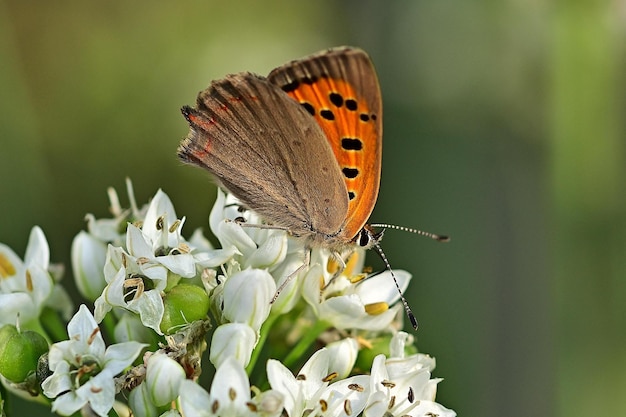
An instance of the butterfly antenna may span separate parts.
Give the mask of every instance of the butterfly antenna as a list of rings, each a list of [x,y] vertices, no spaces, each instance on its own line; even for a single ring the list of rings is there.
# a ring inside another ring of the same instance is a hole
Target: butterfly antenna
[[[449,236],[440,235],[433,233],[411,228],[406,227],[402,226],[387,224],[369,224],[373,227],[387,229],[387,228],[392,229],[408,232],[427,237],[440,242],[449,242],[450,240]]]
[[[403,294],[396,277],[389,263],[387,258],[378,242],[375,242],[374,244],[376,251],[379,255],[383,261],[387,269],[391,274],[396,287],[399,294],[407,316],[409,319],[414,330],[418,330],[418,323],[408,303]]]

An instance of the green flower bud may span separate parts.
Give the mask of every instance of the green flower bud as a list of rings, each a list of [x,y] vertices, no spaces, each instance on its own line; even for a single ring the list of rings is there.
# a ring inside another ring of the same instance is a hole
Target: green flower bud
[[[205,319],[207,315],[210,303],[208,295],[204,289],[195,285],[185,284],[179,284],[168,292],[163,298],[164,306],[164,312],[162,320],[160,324],[160,329],[166,334],[177,331],[179,327],[196,320]]]
[[[44,337],[38,333],[28,330],[21,332],[13,325],[5,325],[0,330],[0,373],[7,379],[16,383],[20,383],[24,381],[30,373],[36,371],[39,357],[48,351],[48,345]]]

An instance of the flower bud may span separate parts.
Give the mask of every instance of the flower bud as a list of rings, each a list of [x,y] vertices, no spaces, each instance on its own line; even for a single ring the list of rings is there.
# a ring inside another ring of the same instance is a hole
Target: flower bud
[[[246,324],[240,323],[226,323],[216,328],[212,338],[210,354],[210,360],[217,369],[228,357],[234,357],[244,368],[249,362],[252,351],[256,343],[256,332]]]
[[[358,355],[359,349],[357,341],[352,338],[347,338],[328,344],[326,347],[329,351],[330,362],[329,371],[333,372],[337,372],[339,380],[340,379],[346,378],[350,373],[356,361]]]
[[[140,417],[158,417],[160,413],[157,408],[153,403],[145,381],[144,381],[130,392],[128,403],[133,412],[133,416]]]
[[[206,318],[210,304],[208,295],[204,289],[195,285],[185,284],[178,284],[167,293],[163,299],[164,307],[164,313],[160,325],[160,330],[167,334],[173,331],[175,332],[179,327],[197,320]]]
[[[71,259],[74,278],[79,291],[83,297],[91,301],[99,297],[106,284],[105,278],[103,272],[106,258],[107,248],[106,244],[85,232],[81,231],[75,237],[72,243],[71,252]]]
[[[224,308],[223,315],[229,322],[246,323],[256,331],[260,330],[261,326],[268,316],[271,308],[270,302],[276,290],[276,285],[272,277],[267,271],[258,269],[249,269],[237,273],[233,275],[225,282],[224,289]]]
[[[178,397],[181,382],[187,378],[184,370],[180,364],[162,353],[155,353],[147,360],[146,383],[146,388],[153,403],[158,406],[162,406],[172,401]]]
[[[26,330],[21,332],[13,325],[5,325],[0,330],[0,373],[7,379],[13,382],[18,383],[23,382],[31,372],[35,372],[37,367],[39,357],[44,353],[48,351],[48,345],[44,337],[38,333]]]

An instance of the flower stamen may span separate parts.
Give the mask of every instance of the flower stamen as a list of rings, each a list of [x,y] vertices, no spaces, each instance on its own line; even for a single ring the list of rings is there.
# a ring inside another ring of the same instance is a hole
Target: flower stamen
[[[366,313],[370,315],[377,315],[381,314],[385,312],[389,309],[389,305],[385,302],[377,302],[375,303],[371,303],[364,306]]]
[[[32,292],[33,290],[33,282],[32,277],[29,270],[26,270],[25,276],[26,282],[26,287],[27,291]]]
[[[16,271],[15,267],[14,266],[5,255],[1,254],[0,255],[0,277],[2,278],[6,278],[15,275]]]
[[[337,372],[333,372],[331,373],[322,379],[323,382],[329,382],[338,377],[338,373]]]

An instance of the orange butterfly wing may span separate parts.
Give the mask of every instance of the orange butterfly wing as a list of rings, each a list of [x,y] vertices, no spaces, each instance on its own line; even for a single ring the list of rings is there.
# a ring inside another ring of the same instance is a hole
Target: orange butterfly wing
[[[292,62],[273,70],[268,77],[269,81],[279,86],[289,95],[296,100],[314,117],[325,133],[340,167],[347,187],[349,202],[347,219],[341,233],[347,242],[353,240],[366,223],[375,205],[380,184],[382,153],[382,106],[380,90],[375,70],[369,56],[360,49],[346,47],[334,49]]]

